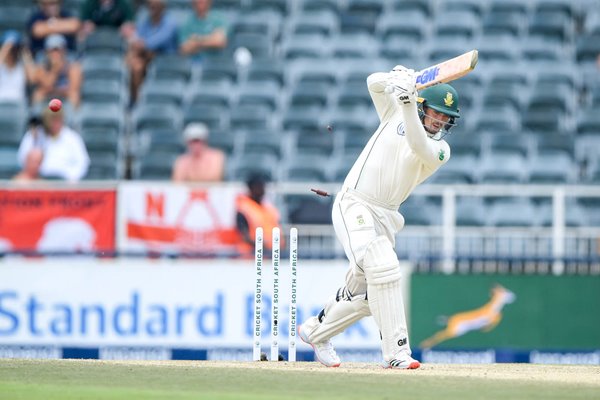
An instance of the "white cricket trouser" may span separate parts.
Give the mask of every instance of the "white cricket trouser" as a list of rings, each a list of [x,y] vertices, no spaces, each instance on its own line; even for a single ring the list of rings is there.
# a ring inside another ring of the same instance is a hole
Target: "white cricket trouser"
[[[367,247],[378,235],[386,236],[393,245],[395,244],[395,234],[404,227],[404,218],[398,211],[398,207],[378,203],[351,189],[346,189],[337,194],[333,207],[332,213],[333,225],[337,236],[343,246],[350,265],[346,277],[346,288],[354,296],[367,293],[367,286],[363,269],[363,261]]]
[[[378,236],[386,236],[391,244],[395,243],[395,233],[403,227],[404,219],[396,207],[381,205],[348,188],[336,196],[332,212],[334,229],[338,238],[342,243],[349,261],[349,267],[345,279],[345,287],[332,296],[325,306],[322,314],[308,318],[301,326],[312,343],[328,340],[338,334],[363,317],[371,315],[371,311],[366,297],[367,291],[367,284],[363,267],[363,261],[369,244]]]

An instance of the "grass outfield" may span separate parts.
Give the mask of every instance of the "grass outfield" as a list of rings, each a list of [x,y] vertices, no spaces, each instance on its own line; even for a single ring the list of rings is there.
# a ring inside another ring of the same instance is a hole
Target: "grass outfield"
[[[348,363],[337,369],[326,368],[314,363],[226,362],[54,360],[0,360],[0,399],[42,399],[46,400],[91,399],[308,399],[393,399],[402,398],[414,400],[429,399],[461,400],[478,399],[600,399],[600,366],[549,366],[524,364],[456,365],[424,364],[420,370],[384,370],[372,364]]]

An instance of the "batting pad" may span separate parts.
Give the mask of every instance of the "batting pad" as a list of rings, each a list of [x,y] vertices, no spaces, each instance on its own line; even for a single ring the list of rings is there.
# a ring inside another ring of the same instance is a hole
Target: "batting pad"
[[[367,285],[368,304],[372,314],[380,330],[382,338],[382,349],[384,360],[389,361],[395,358],[401,352],[410,352],[407,327],[400,280],[401,275],[399,263],[391,242],[385,236],[379,236],[370,243],[367,249],[363,264]]]
[[[336,301],[335,296],[328,302],[325,308],[325,312],[321,322],[315,317],[309,318],[301,327],[307,335],[311,343],[317,343],[328,340],[334,336],[342,332],[357,321],[366,316],[370,315],[369,305],[363,296],[356,296],[350,300],[342,300]]]

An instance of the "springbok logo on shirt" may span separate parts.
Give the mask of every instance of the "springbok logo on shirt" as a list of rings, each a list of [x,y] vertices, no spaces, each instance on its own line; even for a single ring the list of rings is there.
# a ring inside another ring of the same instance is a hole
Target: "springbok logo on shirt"
[[[491,290],[491,299],[484,305],[476,309],[457,313],[447,318],[446,324],[446,328],[436,333],[429,338],[420,343],[420,347],[424,349],[430,348],[444,341],[461,336],[468,332],[476,330],[482,330],[486,332],[493,330],[500,322],[502,318],[502,309],[505,305],[515,301],[516,295],[511,291],[500,285],[495,285]]]

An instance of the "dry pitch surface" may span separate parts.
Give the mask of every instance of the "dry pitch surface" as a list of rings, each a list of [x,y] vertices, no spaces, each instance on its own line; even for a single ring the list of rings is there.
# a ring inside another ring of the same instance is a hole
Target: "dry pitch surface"
[[[516,364],[465,365],[426,364],[414,371],[384,370],[375,364],[347,363],[338,368],[326,368],[316,363],[308,363],[160,361],[41,360],[0,360],[0,399],[279,399],[391,399],[404,398],[413,400],[422,399],[600,399],[600,366],[571,366]]]

